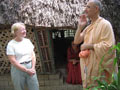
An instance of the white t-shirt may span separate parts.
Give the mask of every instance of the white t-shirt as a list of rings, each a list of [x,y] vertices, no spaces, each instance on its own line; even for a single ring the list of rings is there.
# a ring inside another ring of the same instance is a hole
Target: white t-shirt
[[[27,61],[33,60],[32,59],[32,53],[34,49],[34,47],[30,40],[26,38],[22,38],[24,39],[20,42],[15,41],[14,39],[9,42],[7,46],[6,54],[9,55],[14,55],[17,61],[20,63]]]

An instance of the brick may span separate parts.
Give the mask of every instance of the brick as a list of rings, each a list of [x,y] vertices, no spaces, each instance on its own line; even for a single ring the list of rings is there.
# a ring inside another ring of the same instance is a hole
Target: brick
[[[49,75],[38,75],[38,80],[49,80]]]
[[[40,90],[82,90],[82,86],[81,85],[77,85],[67,84],[67,83],[63,81],[63,79],[59,77],[59,74],[54,74],[56,75],[38,75],[39,82],[40,88]],[[13,87],[13,86],[12,82],[10,78],[12,78],[8,75],[4,76],[0,76],[0,90],[14,90]]]
[[[7,87],[3,90],[13,90],[15,89],[11,87]]]
[[[8,86],[8,81],[7,80],[5,81],[1,80],[3,81],[0,81],[0,87],[4,87],[3,86],[5,87]]]
[[[5,90],[5,88],[4,87],[0,87],[0,90]]]
[[[45,82],[42,80],[40,81],[39,82],[40,87],[41,86],[45,86]]]
[[[50,81],[48,80],[43,81],[45,82],[45,84],[44,82],[45,86],[50,86]]]
[[[59,74],[54,74],[56,75],[49,75],[49,79],[52,80],[60,79],[60,78]]]

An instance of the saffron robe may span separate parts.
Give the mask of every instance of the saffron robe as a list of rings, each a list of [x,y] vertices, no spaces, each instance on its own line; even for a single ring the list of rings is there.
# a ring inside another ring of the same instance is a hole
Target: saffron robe
[[[67,77],[66,82],[70,84],[82,84],[81,73],[80,64],[79,59],[80,61],[79,56],[79,49],[77,53],[75,53],[73,49],[71,48],[73,47],[69,47],[67,51],[67,58],[68,62],[67,67],[68,74]],[[74,59],[79,61],[74,65],[72,60],[71,62],[70,59]]]
[[[104,55],[106,56],[104,58],[104,60],[102,64],[102,68],[106,68],[107,66],[107,70],[106,71],[110,78],[112,76],[110,72],[114,71],[113,70],[113,60],[111,60],[110,59],[113,59],[115,56],[115,52],[110,53],[112,54],[106,55],[105,55],[108,52],[111,47],[115,44],[115,40],[113,30],[111,25],[108,21],[101,17],[100,17],[93,23],[92,23],[87,27],[85,29],[84,44],[93,44],[94,46],[94,50],[90,50],[90,55],[86,58],[81,58],[80,62],[82,78],[83,86],[83,88],[89,87],[88,86],[96,83],[94,82],[93,78],[94,76],[98,77],[100,75],[99,70],[99,65],[101,60]],[[109,63],[106,62],[109,60],[109,62]]]

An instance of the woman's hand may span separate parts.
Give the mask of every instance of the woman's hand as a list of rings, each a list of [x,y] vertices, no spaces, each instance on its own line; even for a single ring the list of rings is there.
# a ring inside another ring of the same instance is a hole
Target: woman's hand
[[[33,76],[35,73],[36,72],[35,69],[31,68],[32,69],[26,69],[26,72],[31,76]]]
[[[80,61],[78,60],[73,60],[73,63],[74,65],[78,63]]]

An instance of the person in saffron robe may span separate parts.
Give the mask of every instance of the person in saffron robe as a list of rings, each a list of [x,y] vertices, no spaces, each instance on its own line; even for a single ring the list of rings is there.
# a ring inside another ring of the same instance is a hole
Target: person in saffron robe
[[[109,84],[111,81],[111,80],[113,69],[113,59],[115,56],[115,52],[113,51],[112,53],[108,54],[106,54],[109,50],[115,44],[115,40],[113,31],[112,26],[109,21],[100,16],[101,4],[101,2],[97,0],[89,0],[87,4],[85,9],[84,14],[81,15],[80,18],[77,30],[75,34],[74,41],[75,44],[78,44],[82,42],[84,43],[81,46],[81,51],[89,50],[89,55],[86,56],[88,57],[83,58],[82,57],[80,61],[81,71],[82,79],[83,89],[84,89],[91,85],[96,84],[96,83],[93,79],[93,77],[97,77],[103,75],[104,73],[105,77],[105,79]],[[99,65],[101,60],[104,55],[105,55],[104,59],[102,63],[102,68],[106,68],[108,69],[104,69],[102,73],[99,73],[100,70]],[[87,24],[87,18],[89,19],[91,23],[86,27],[85,27]],[[117,67],[116,70],[117,72]],[[107,63],[108,62],[110,63]]]
[[[67,53],[67,58],[68,62],[67,69],[68,73],[67,77],[66,82],[70,84],[82,84],[81,73],[80,67],[80,63],[79,52],[80,50],[78,45],[74,44],[73,40],[71,44],[72,45],[68,48]]]

